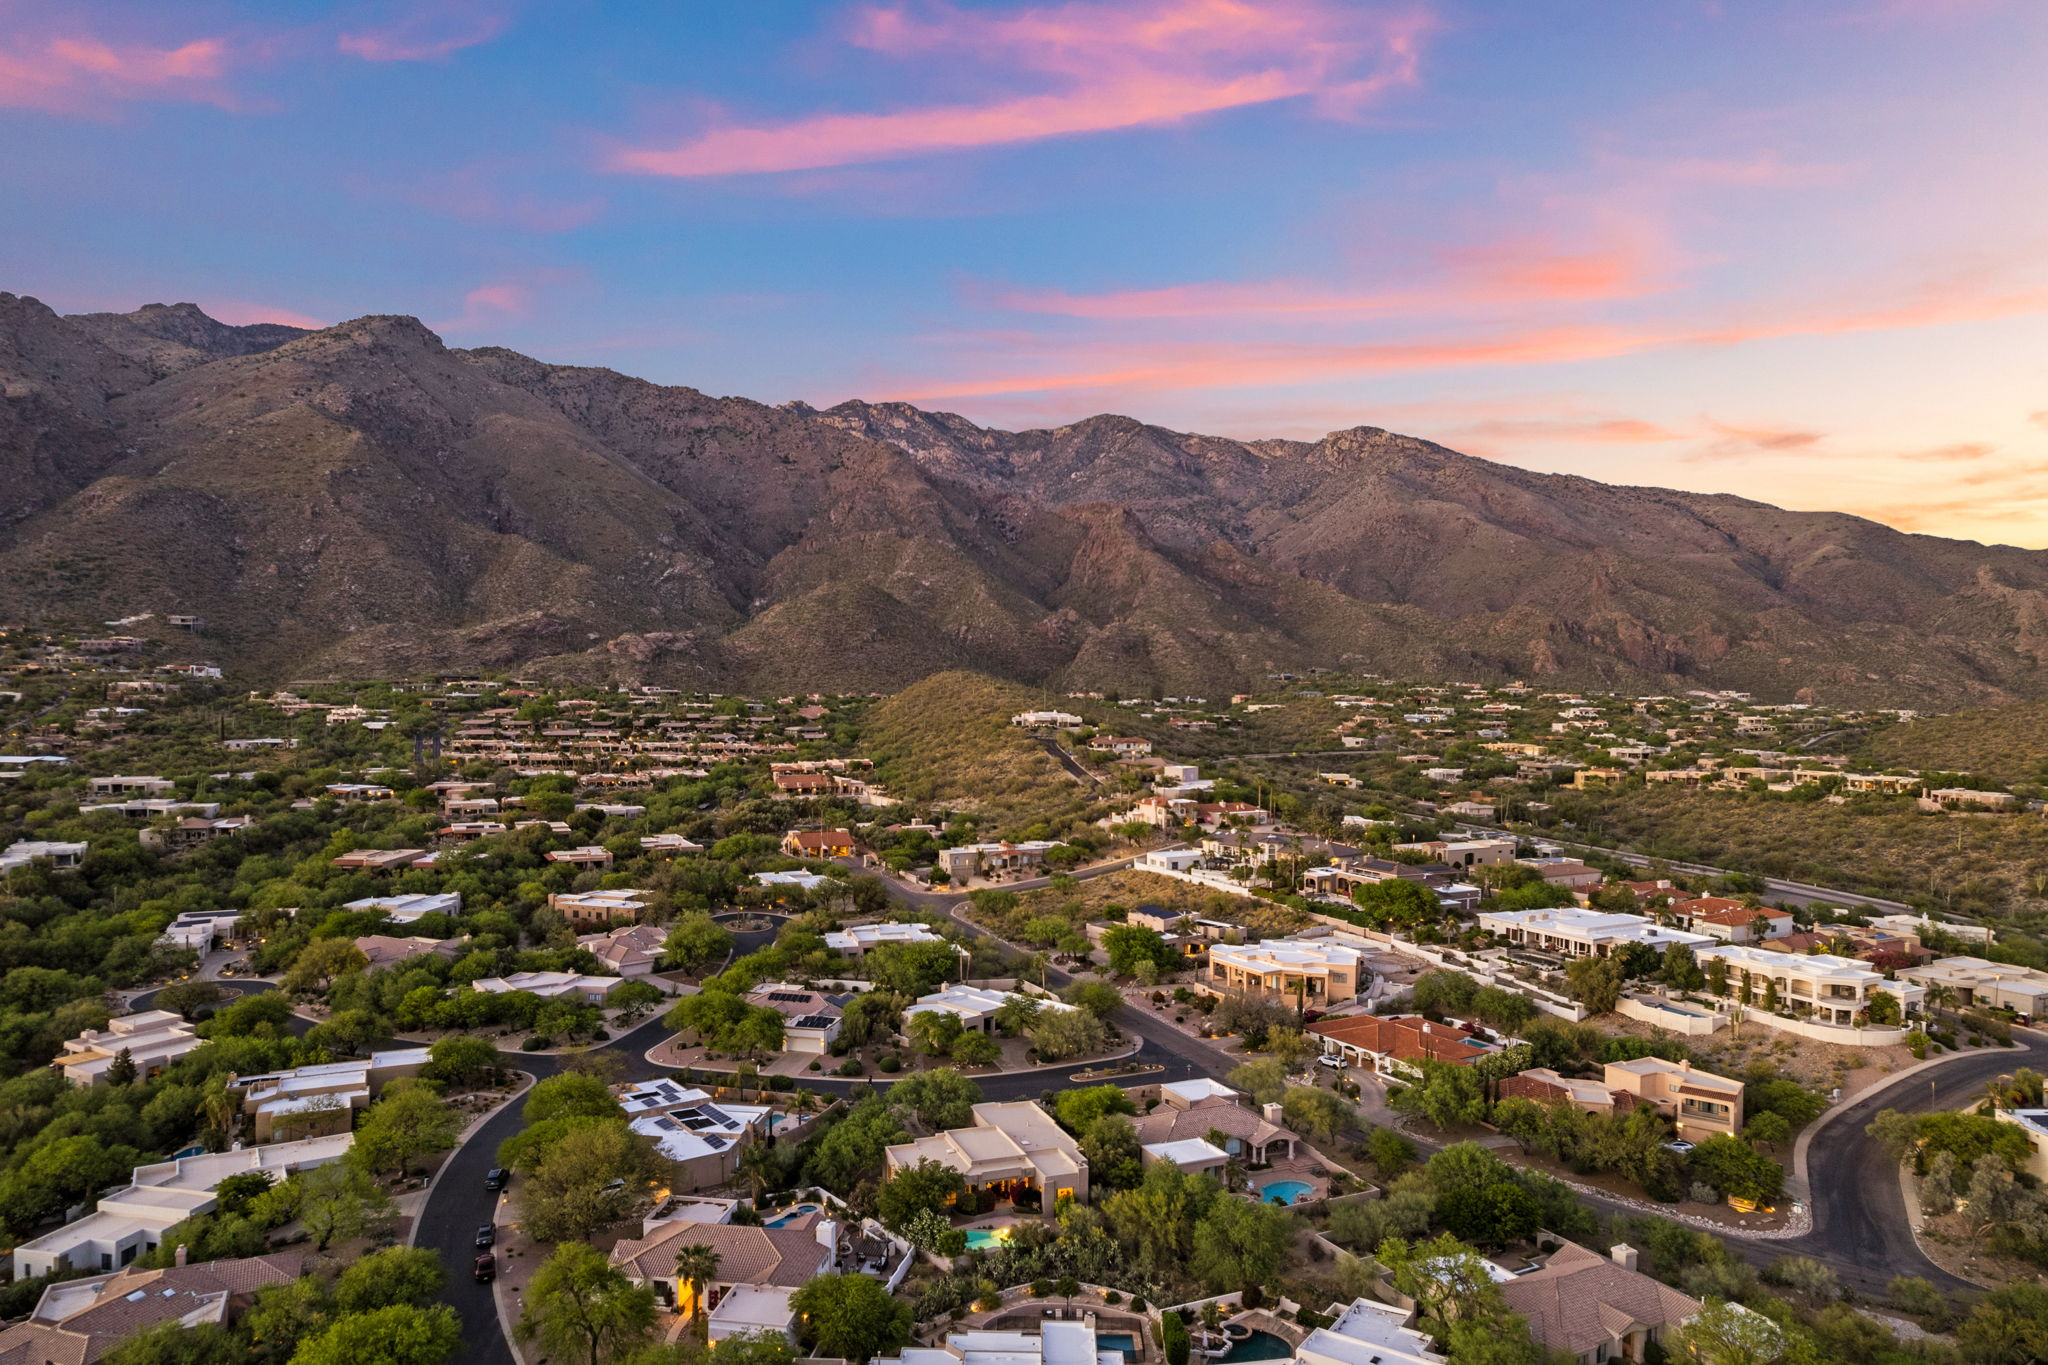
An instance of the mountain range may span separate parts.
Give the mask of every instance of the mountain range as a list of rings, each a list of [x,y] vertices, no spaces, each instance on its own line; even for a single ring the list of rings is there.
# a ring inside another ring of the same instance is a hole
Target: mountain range
[[[1755,501],[1528,472],[1364,425],[1311,442],[1209,438],[1104,415],[1050,430],[1007,432],[899,403],[771,406],[489,348],[451,349],[413,317],[368,316],[320,330],[221,324],[190,303],[63,317],[32,297],[0,294],[0,618],[88,622],[182,611],[205,619],[194,648],[265,679],[471,670],[738,689],[891,689],[943,669],[970,669],[1051,688],[1208,694],[1307,669],[1661,690],[1728,688],[1841,702],[1953,705],[2048,693],[2048,553],[1914,535],[1842,513],[1787,511]]]

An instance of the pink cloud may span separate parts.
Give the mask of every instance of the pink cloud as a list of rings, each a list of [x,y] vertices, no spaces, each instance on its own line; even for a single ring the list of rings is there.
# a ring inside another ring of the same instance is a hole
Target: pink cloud
[[[103,112],[108,104],[136,100],[187,101],[225,105],[229,100],[219,83],[231,60],[227,41],[216,37],[196,39],[171,48],[113,43],[88,35],[67,34],[37,39],[18,39],[0,49],[0,106],[70,114]]]
[[[472,331],[497,323],[523,318],[530,310],[534,295],[533,289],[526,283],[517,281],[500,281],[472,288],[464,294],[462,311],[454,317],[430,324],[434,330],[441,333]]]
[[[1998,446],[1985,442],[1960,442],[1930,449],[1911,452],[1902,452],[1899,458],[1919,462],[1961,462],[1978,460],[1995,452]]]
[[[466,3],[417,5],[397,21],[382,27],[338,36],[337,46],[340,51],[372,62],[407,62],[440,61],[458,51],[483,44],[500,34],[507,25],[506,16]]]
[[[1348,116],[1393,88],[1414,83],[1427,21],[1417,13],[1388,18],[1314,0],[1146,0],[1142,3],[1075,2],[1000,15],[933,5],[916,14],[901,6],[865,10],[850,36],[854,44],[890,57],[986,64],[995,78],[1027,78],[1047,87],[974,103],[933,104],[884,113],[820,114],[781,123],[713,128],[673,145],[619,150],[608,164],[621,172],[686,177],[801,171],[1173,123],[1230,109],[1310,97],[1324,116]]]

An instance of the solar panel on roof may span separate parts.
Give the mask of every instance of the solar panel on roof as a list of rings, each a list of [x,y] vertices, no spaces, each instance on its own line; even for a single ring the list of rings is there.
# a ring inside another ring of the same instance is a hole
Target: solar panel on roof
[[[808,992],[770,992],[767,997],[772,1001],[780,1003],[807,1003],[811,997]]]

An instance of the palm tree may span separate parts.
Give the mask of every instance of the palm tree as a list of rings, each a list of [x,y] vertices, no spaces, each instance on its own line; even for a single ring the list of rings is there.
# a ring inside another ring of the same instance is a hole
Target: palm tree
[[[1071,1298],[1080,1291],[1080,1283],[1077,1278],[1071,1275],[1067,1275],[1060,1278],[1055,1286],[1056,1291],[1060,1294],[1065,1302],[1063,1315],[1071,1315]]]
[[[710,1246],[702,1244],[688,1244],[679,1249],[676,1262],[676,1273],[680,1286],[686,1291],[695,1316],[702,1322],[708,1339],[708,1312],[701,1311],[703,1306],[701,1300],[707,1286],[716,1276],[722,1260],[720,1253]]]
[[[241,1112],[240,1098],[228,1089],[223,1078],[211,1086],[204,1092],[197,1111],[209,1127],[222,1134],[224,1140],[232,1141],[236,1121]]]
[[[777,1173],[777,1163],[772,1151],[764,1142],[756,1141],[748,1145],[739,1155],[736,1172],[748,1183],[754,1204],[758,1207],[768,1185]]]
[[[1931,1020],[1938,1022],[1938,1016],[1941,1010],[1953,1004],[1957,997],[1955,988],[1941,982],[1930,982],[1925,987],[1925,1001]]]

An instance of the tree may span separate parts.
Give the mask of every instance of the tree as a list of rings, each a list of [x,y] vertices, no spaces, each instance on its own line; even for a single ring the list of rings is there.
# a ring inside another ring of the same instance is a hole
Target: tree
[[[921,1122],[935,1130],[967,1126],[973,1119],[972,1107],[983,1099],[980,1086],[951,1068],[942,1067],[909,1076],[890,1087],[886,1097],[889,1104],[900,1112],[912,1114]]]
[[[872,949],[863,958],[869,979],[878,987],[912,1000],[931,993],[954,972],[960,960],[950,942],[885,944]]]
[[[1191,1269],[1212,1293],[1223,1293],[1271,1283],[1280,1270],[1295,1229],[1295,1217],[1274,1204],[1231,1198],[1213,1199],[1205,1216],[1194,1226]]]
[[[435,1252],[419,1248],[391,1247],[370,1252],[345,1268],[334,1285],[333,1302],[337,1312],[355,1314],[400,1304],[425,1305],[435,1298],[445,1285],[446,1275]]]
[[[530,1089],[522,1110],[522,1117],[528,1127],[553,1119],[578,1116],[609,1118],[619,1117],[623,1112],[603,1081],[599,1077],[575,1072],[565,1072],[539,1081]]]
[[[1125,1116],[1111,1114],[1096,1118],[1083,1133],[1080,1144],[1094,1180],[1099,1180],[1106,1188],[1127,1188],[1137,1184],[1142,1175],[1143,1163],[1142,1151],[1135,1128]]]
[[[535,1273],[525,1294],[524,1311],[516,1331],[522,1340],[537,1340],[547,1354],[560,1358],[582,1358],[595,1365],[605,1357],[646,1340],[658,1316],[653,1289],[634,1285],[597,1249],[575,1240],[560,1244]]]
[[[216,982],[205,980],[189,980],[168,985],[158,992],[154,1001],[154,1008],[175,1012],[189,1020],[199,1009],[219,1004],[226,995]]]
[[[119,1050],[110,1064],[105,1075],[106,1084],[116,1087],[125,1087],[133,1084],[138,1074],[138,1069],[133,1059],[131,1050],[124,1047]]]
[[[953,1042],[948,1052],[949,1058],[959,1066],[968,1067],[992,1066],[1001,1059],[1001,1045],[994,1037],[979,1031],[964,1031]]]
[[[879,1174],[883,1167],[886,1147],[906,1140],[908,1136],[891,1106],[879,1095],[865,1097],[806,1144],[804,1179],[831,1189],[853,1191],[864,1180]]]
[[[1086,1011],[1107,1024],[1124,1005],[1122,994],[1113,986],[1098,981],[1077,981],[1070,985],[1062,995],[1063,1001]]]
[[[905,1033],[910,1043],[926,1056],[942,1056],[948,1054],[952,1045],[964,1032],[965,1027],[959,1016],[945,1010],[934,1009],[918,1012],[910,1016]]]
[[[1329,1091],[1306,1087],[1289,1087],[1284,1093],[1282,1114],[1284,1125],[1320,1143],[1328,1144],[1355,1121],[1356,1113],[1354,1106]]]
[[[362,1314],[339,1317],[315,1335],[303,1340],[291,1358],[291,1365],[438,1365],[452,1357],[460,1346],[460,1325],[452,1308],[439,1304],[429,1307],[394,1305]]]
[[[1710,1297],[1697,1315],[1677,1330],[1672,1340],[1678,1354],[1688,1353],[1706,1365],[1768,1365],[1784,1354],[1787,1344],[1783,1331],[1769,1319],[1742,1306]]]
[[[1456,1238],[1478,1245],[1497,1248],[1533,1236],[1541,1222],[1541,1209],[1533,1195],[1511,1177],[1485,1185],[1461,1183],[1438,1187],[1437,1218]]]
[[[901,1027],[903,1015],[903,1001],[887,991],[871,991],[859,995],[845,1006],[842,1016],[840,1038],[851,1048],[860,1048],[893,1035]]]
[[[1530,1152],[1549,1127],[1549,1117],[1540,1105],[1524,1097],[1510,1096],[1497,1102],[1494,1106],[1491,1121],[1500,1132],[1514,1139],[1524,1153]]]
[[[1244,1092],[1258,1105],[1281,1101],[1285,1093],[1288,1067],[1277,1059],[1267,1058],[1244,1063],[1232,1069],[1226,1076],[1226,1083],[1234,1089]]]
[[[367,966],[367,957],[347,938],[315,939],[301,949],[280,984],[288,994],[304,997],[324,994],[338,977],[352,971],[359,971]]]
[[[1104,931],[1102,943],[1112,973],[1124,976],[1133,975],[1141,962],[1151,961],[1162,971],[1171,971],[1180,965],[1180,954],[1155,930],[1138,925],[1118,924]]]
[[[869,1275],[832,1273],[811,1278],[791,1296],[791,1308],[798,1314],[800,1335],[813,1356],[845,1358],[850,1361],[865,1361],[877,1355],[896,1352],[909,1340],[911,1306],[894,1298],[879,1281]]]
[[[877,1210],[885,1225],[899,1231],[919,1212],[944,1210],[964,1191],[962,1176],[951,1167],[928,1159],[898,1170],[882,1183],[877,1194]]]
[[[1389,1178],[1413,1164],[1416,1159],[1416,1147],[1410,1139],[1391,1128],[1375,1127],[1367,1136],[1365,1147],[1367,1157],[1382,1177]]]
[[[2024,1365],[2048,1359],[2048,1290],[2036,1284],[2014,1283],[1992,1292],[1957,1329],[1956,1336],[1966,1361],[1974,1365]]]
[[[455,1035],[440,1039],[430,1046],[430,1062],[422,1072],[427,1078],[460,1087],[491,1081],[497,1075],[499,1068],[498,1053],[486,1040],[470,1035]]]
[[[1478,1019],[1505,1034],[1515,1035],[1538,1014],[1537,1006],[1526,996],[1519,992],[1487,985],[1476,992],[1471,1004],[1471,1011]]]
[[[376,1184],[367,1171],[350,1162],[335,1162],[305,1171],[297,1176],[298,1215],[306,1232],[314,1238],[316,1251],[324,1251],[334,1241],[345,1241],[361,1236],[395,1219],[396,1209],[389,1197]]]
[[[1375,1250],[1375,1258],[1389,1271],[1396,1289],[1415,1303],[1424,1329],[1440,1340],[1446,1338],[1451,1322],[1498,1298],[1499,1292],[1483,1258],[1451,1235],[1445,1234],[1426,1242],[1412,1242],[1397,1238],[1385,1239]]]
[[[1783,1171],[1779,1165],[1758,1153],[1740,1138],[1724,1135],[1706,1139],[1696,1146],[1690,1158],[1693,1173],[1724,1196],[1764,1202],[1776,1198],[1782,1189]]]
[[[1099,1052],[1107,1046],[1107,1027],[1097,1018],[1082,1009],[1043,1010],[1031,1026],[1028,1035],[1041,1060],[1052,1061]]]
[[[1373,926],[1383,930],[1411,929],[1437,918],[1441,911],[1434,895],[1417,881],[1400,877],[1356,886],[1352,893],[1352,900]]]
[[[433,1152],[447,1150],[455,1146],[465,1124],[462,1114],[445,1106],[435,1083],[412,1078],[398,1078],[387,1083],[378,1101],[369,1107],[360,1121],[349,1159],[362,1162],[372,1171],[406,1172],[415,1158]]]
[[[176,1322],[168,1322],[122,1340],[98,1359],[102,1365],[237,1365],[243,1355],[231,1332],[220,1324],[202,1323],[188,1327]]]
[[[1675,989],[1683,991],[1697,991],[1707,983],[1707,976],[1700,968],[1692,948],[1678,943],[1667,948],[1663,958],[1662,976],[1665,982]]]
[[[1486,1116],[1485,1096],[1479,1079],[1469,1068],[1452,1063],[1424,1059],[1417,1063],[1424,1074],[1420,1081],[1389,1095],[1388,1104],[1399,1112],[1415,1114],[1426,1119],[1440,1130],[1455,1125],[1481,1122]]]
[[[733,939],[730,932],[715,922],[709,914],[700,911],[683,914],[672,926],[664,944],[665,962],[673,969],[694,975],[710,965],[723,961],[732,949]]]
[[[1783,1116],[1775,1112],[1767,1110],[1752,1116],[1742,1131],[1742,1137],[1754,1145],[1766,1148],[1773,1148],[1790,1136],[1790,1125]]]
[[[533,1164],[521,1187],[521,1204],[527,1229],[539,1241],[574,1241],[621,1221],[649,1202],[651,1189],[658,1187],[672,1174],[672,1165],[630,1131],[623,1118],[597,1121],[571,1129]]]
[[[1587,1008],[1590,1014],[1610,1013],[1619,1001],[1624,979],[1621,965],[1608,957],[1577,957],[1567,964],[1565,972],[1569,996]]]
[[[1097,1119],[1109,1114],[1131,1114],[1136,1112],[1129,1095],[1113,1083],[1060,1091],[1054,1101],[1055,1115],[1061,1124],[1077,1135],[1086,1131]]]
[[[722,1261],[722,1255],[713,1247],[698,1242],[681,1246],[678,1250],[675,1267],[676,1277],[685,1302],[693,1306],[703,1304],[707,1287],[715,1280]],[[696,1314],[702,1322],[708,1340],[708,1314]]]

